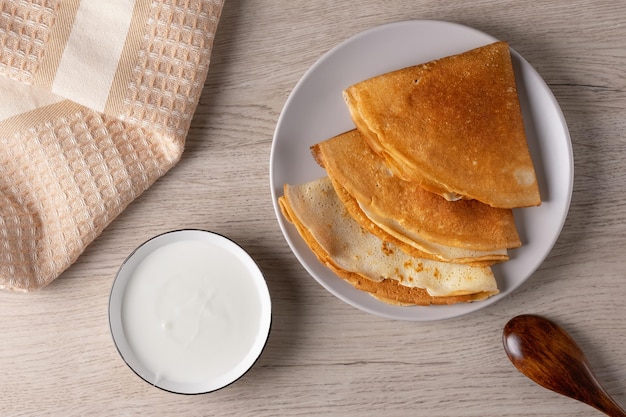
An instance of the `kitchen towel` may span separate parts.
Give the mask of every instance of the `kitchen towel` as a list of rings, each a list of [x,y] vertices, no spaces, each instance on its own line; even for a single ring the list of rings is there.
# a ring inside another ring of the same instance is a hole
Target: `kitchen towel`
[[[224,0],[0,0],[0,289],[31,291],[47,285],[71,265],[91,242],[138,196],[179,161],[182,154],[186,135],[207,75],[213,42]]]

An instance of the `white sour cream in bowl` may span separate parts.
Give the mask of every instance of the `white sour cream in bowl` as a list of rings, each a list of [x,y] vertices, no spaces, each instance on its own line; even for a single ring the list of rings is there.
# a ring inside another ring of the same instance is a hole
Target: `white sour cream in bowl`
[[[179,230],[156,236],[138,247],[122,264],[112,287],[109,304],[109,321],[114,342],[123,359],[135,373],[147,382],[164,390],[184,394],[206,393],[225,387],[240,378],[253,366],[266,344],[271,324],[271,299],[262,273],[252,258],[238,245],[224,236],[203,230]]]

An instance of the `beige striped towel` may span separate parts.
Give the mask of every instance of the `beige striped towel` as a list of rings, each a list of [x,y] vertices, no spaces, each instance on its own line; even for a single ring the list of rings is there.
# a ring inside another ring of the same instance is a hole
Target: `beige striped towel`
[[[31,291],[49,283],[61,274],[126,206],[175,164],[181,157],[185,138],[207,74],[213,41],[224,0],[0,0],[0,289]]]

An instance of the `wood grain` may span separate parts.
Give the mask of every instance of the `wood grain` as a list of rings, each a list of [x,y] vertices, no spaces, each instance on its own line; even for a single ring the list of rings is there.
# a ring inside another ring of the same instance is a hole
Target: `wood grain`
[[[626,206],[623,202],[626,179],[626,7],[622,0],[529,2],[485,0],[471,2],[414,0],[264,1],[226,0],[204,91],[193,120],[182,161],[126,209],[60,278],[34,294],[0,293],[0,416],[209,416],[339,415],[344,416],[601,416],[588,406],[543,389],[513,368],[502,348],[502,328],[511,317],[524,313],[539,314],[559,322],[582,347],[604,388],[622,405],[626,404],[626,320]],[[303,73],[327,50],[356,33],[382,24],[407,19],[439,19],[468,25],[506,40],[536,68],[554,92],[568,122],[574,150],[575,178],[571,209],[560,238],[540,269],[520,288],[504,300],[467,316],[433,323],[396,322],[368,315],[341,302],[315,282],[292,255],[278,227],[270,196],[269,159],[273,131],[285,100]],[[205,228],[230,236],[252,254],[265,273],[272,296],[274,320],[269,344],[254,368],[234,385],[209,395],[183,396],[163,392],[144,383],[120,359],[109,335],[107,308],[109,291],[118,266],[136,246],[157,233],[185,227]]]

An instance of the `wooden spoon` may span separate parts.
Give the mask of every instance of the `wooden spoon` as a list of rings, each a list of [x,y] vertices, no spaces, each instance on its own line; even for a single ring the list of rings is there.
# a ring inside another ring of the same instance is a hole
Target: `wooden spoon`
[[[544,318],[533,315],[520,315],[512,319],[504,326],[503,339],[504,348],[513,365],[522,373],[540,385],[553,391],[585,403],[612,417],[626,417],[626,412],[610,397],[597,380],[585,355],[568,333],[556,324]]]

